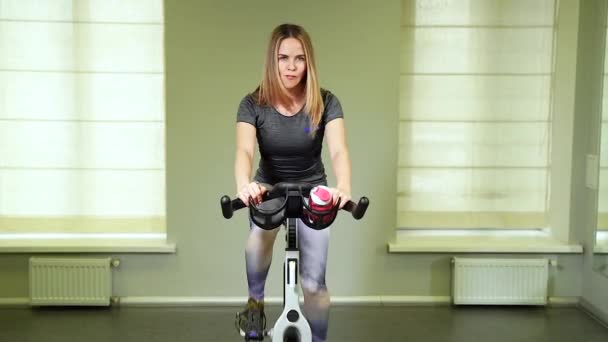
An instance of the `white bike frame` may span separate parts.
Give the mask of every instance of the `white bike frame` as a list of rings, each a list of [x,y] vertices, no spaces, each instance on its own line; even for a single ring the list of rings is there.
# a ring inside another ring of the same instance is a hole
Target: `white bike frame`
[[[286,219],[286,239],[287,243],[284,266],[284,305],[283,312],[277,320],[273,328],[267,334],[271,337],[273,342],[283,342],[286,333],[298,336],[297,341],[304,342],[312,342],[312,335],[310,327],[300,308],[299,301],[298,278],[299,280],[299,249],[297,233],[297,218],[290,217]]]

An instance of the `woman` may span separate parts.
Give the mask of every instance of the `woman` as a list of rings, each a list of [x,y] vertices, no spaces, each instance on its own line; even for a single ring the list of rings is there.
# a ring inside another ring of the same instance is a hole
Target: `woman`
[[[337,97],[319,86],[312,45],[309,36],[302,27],[291,24],[282,24],[274,29],[268,46],[263,78],[256,90],[243,98],[238,109],[236,131],[235,177],[239,198],[248,206],[250,198],[257,204],[266,190],[260,183],[273,184],[280,182],[305,182],[317,185],[327,185],[325,170],[321,157],[323,138],[326,137],[337,184],[331,188],[334,204],[339,200],[341,208],[351,197],[351,175],[349,154],[346,143],[342,109]],[[311,327],[314,342],[326,340],[330,299],[325,280],[329,234],[329,229],[313,230],[299,221],[297,226],[300,250],[301,284],[304,296],[304,313]],[[271,261],[273,245],[279,228],[266,232],[252,223],[246,247],[246,265],[249,290],[249,298],[246,308],[237,318],[239,327],[249,335],[260,335],[265,328],[264,303],[264,287]],[[261,157],[259,167],[252,180],[251,173],[256,139],[259,146]]]

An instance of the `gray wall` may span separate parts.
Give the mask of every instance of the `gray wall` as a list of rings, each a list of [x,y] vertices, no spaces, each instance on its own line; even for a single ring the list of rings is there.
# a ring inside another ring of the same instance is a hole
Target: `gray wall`
[[[394,238],[399,74],[400,20],[400,0],[312,1],[288,3],[274,0],[258,2],[229,0],[224,1],[166,0],[167,157],[168,225],[169,239],[177,244],[177,254],[119,254],[123,265],[115,272],[114,293],[119,296],[222,297],[246,296],[243,249],[247,233],[246,215],[242,212],[229,222],[221,217],[218,200],[222,194],[234,194],[233,168],[235,111],[242,96],[253,88],[260,78],[265,46],[271,29],[281,22],[296,22],[308,29],[315,45],[322,85],[335,93],[343,104],[353,168],[353,196],[367,195],[372,203],[365,219],[357,223],[343,214],[333,228],[327,281],[333,296],[449,296],[450,254],[388,254],[386,244]],[[555,256],[561,267],[552,270],[550,295],[560,297],[581,296],[583,259],[580,255]],[[27,297],[27,255],[0,255],[0,299]],[[270,297],[282,295],[280,262],[274,262],[266,291]],[[282,249],[275,247],[275,261],[280,260]],[[608,288],[605,282],[597,285]]]

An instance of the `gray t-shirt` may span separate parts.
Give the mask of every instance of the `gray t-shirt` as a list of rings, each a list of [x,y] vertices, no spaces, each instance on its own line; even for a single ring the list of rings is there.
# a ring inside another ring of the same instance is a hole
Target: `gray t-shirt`
[[[309,116],[302,110],[293,116],[287,116],[280,114],[273,106],[259,106],[252,94],[246,95],[240,103],[237,114],[237,122],[246,122],[256,127],[256,134],[261,158],[254,180],[262,183],[275,184],[279,182],[305,182],[317,185],[326,185],[326,176],[321,154],[325,127],[328,122],[334,119],[343,117],[343,112],[339,101],[336,96],[327,90],[321,89],[324,106],[322,118],[314,138],[310,134],[310,123]]]

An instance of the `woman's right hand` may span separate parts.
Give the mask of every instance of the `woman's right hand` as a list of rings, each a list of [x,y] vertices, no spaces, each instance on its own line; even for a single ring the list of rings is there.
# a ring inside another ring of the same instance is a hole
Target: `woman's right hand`
[[[263,186],[256,182],[251,182],[240,189],[237,195],[245,205],[245,206],[249,206],[249,202],[250,198],[253,199],[253,203],[256,205],[262,201],[262,195],[268,190]]]

